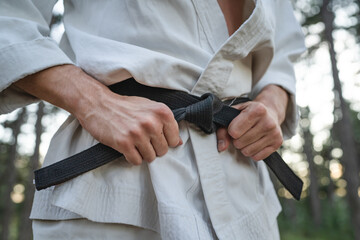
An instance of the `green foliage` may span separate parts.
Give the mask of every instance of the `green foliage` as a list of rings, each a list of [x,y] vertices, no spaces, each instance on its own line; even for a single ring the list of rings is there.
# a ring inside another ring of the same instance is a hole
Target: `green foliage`
[[[350,239],[354,239],[351,222],[349,215],[349,211],[345,198],[335,198],[333,202],[329,202],[329,199],[322,200],[322,210],[323,214],[322,219],[322,223],[320,226],[316,227],[312,219],[310,210],[309,209],[309,203],[308,199],[303,200],[293,205],[295,214],[290,220],[285,211],[284,211],[278,216],[279,229],[283,240],[301,240],[305,239],[310,240],[336,240],[340,239],[345,240]]]

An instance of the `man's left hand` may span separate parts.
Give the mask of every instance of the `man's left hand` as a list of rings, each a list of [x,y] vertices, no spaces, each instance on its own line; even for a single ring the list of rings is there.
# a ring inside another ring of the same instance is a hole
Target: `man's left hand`
[[[269,85],[263,89],[257,97],[252,101],[232,106],[235,108],[241,110],[241,112],[230,124],[228,128],[221,128],[217,130],[218,149],[220,153],[228,148],[231,142],[235,148],[239,149],[244,156],[249,157],[257,161],[264,159],[280,147],[283,141],[283,135],[280,127],[285,118],[286,110],[289,96],[285,90],[275,85]]]

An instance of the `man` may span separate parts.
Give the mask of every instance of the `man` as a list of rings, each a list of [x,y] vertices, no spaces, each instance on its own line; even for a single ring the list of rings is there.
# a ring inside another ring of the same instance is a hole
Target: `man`
[[[49,20],[54,1],[15,2],[2,0],[0,8],[1,20],[0,54],[1,68],[1,111],[6,112],[24,103],[29,103],[33,96],[50,102],[68,111],[72,114],[55,135],[43,165],[49,165],[90,147],[98,141],[124,154],[124,158],[101,167],[60,185],[36,193],[31,217],[34,221],[34,239],[95,238],[152,239],[279,239],[276,219],[280,206],[262,159],[268,156],[282,144],[283,134],[288,137],[293,134],[296,121],[294,94],[295,81],[291,61],[303,51],[303,38],[287,0],[265,1],[185,1],[65,1],[64,22],[66,33],[59,47],[47,37],[48,31],[46,24]],[[216,134],[206,135],[187,122],[176,122],[169,108],[162,104],[144,98],[121,96],[110,91],[107,86],[131,77],[145,85],[181,90],[197,95],[210,92],[224,100],[248,95],[254,100],[234,107],[242,110],[241,114],[232,121],[228,129],[218,129]]]

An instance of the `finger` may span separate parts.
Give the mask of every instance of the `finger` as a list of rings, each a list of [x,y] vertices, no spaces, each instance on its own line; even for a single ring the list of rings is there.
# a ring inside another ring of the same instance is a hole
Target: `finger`
[[[134,165],[140,165],[142,162],[142,157],[136,148],[133,148],[129,149],[125,150],[127,151],[123,151],[123,154],[126,160],[130,163]]]
[[[249,102],[235,107],[242,110],[242,112],[231,122],[229,126],[228,131],[231,137],[235,139],[239,138],[241,136],[254,126],[262,117],[266,115],[266,111],[265,107],[261,104],[260,104],[253,102]]]
[[[164,104],[160,103],[156,103],[156,108],[154,113],[156,114],[157,118],[162,125],[162,129],[166,140],[169,147],[177,147],[180,142],[179,132],[179,128],[178,124],[175,119],[173,114],[169,107]]]
[[[230,106],[232,107],[242,111],[244,109],[249,106],[252,102],[250,101],[247,102],[234,105]]]
[[[236,139],[240,137],[250,129],[257,123],[257,119],[253,119],[250,115],[249,111],[246,111],[246,107],[237,117],[233,119],[229,125],[228,130],[229,135],[233,138]]]
[[[252,144],[260,139],[265,136],[267,132],[261,130],[261,128],[258,123],[257,125],[250,129],[237,139],[234,139],[233,141],[233,145],[238,149],[242,149],[247,146],[251,144]]]
[[[265,148],[271,146],[272,144],[271,139],[270,139],[267,137],[263,137],[257,141],[241,149],[241,153],[245,156],[247,157],[251,157],[255,155],[261,151]]]
[[[259,152],[253,156],[251,158],[255,160],[256,161],[262,160],[266,158],[272,154],[274,152],[275,152],[274,148],[269,146],[270,147],[267,147],[263,149]]]
[[[150,141],[143,141],[136,144],[136,147],[140,154],[143,160],[147,162],[152,162],[156,157],[156,153],[153,147],[153,146]]]
[[[228,133],[226,128],[219,128],[217,131],[216,135],[217,137],[217,147],[219,152],[225,151],[229,146],[231,139]]]
[[[173,147],[175,147],[182,144],[182,141],[179,135],[179,127],[175,119],[172,119],[172,121],[167,121],[169,122],[164,123],[163,130],[164,135],[167,142],[168,146]]]
[[[162,132],[157,136],[155,136],[151,138],[151,143],[155,151],[157,157],[158,156],[162,156],[166,154],[168,150],[168,144],[165,137],[163,132]]]

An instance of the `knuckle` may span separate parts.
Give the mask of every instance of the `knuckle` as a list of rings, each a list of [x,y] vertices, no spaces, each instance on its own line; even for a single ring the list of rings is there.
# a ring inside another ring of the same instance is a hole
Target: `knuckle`
[[[239,141],[240,142],[237,142],[236,146],[237,144],[236,148],[240,150],[243,150],[245,146],[244,143]]]
[[[139,157],[134,156],[130,154],[126,154],[128,155],[125,155],[125,159],[130,163],[137,166],[142,164],[142,159]]]
[[[129,141],[125,139],[121,138],[123,139],[117,139],[116,138],[115,143],[118,148],[125,149],[122,151],[126,150],[125,151],[128,149],[130,149],[131,145]]]
[[[149,130],[155,130],[155,126],[157,121],[156,122],[156,118],[152,115],[148,115],[144,117],[143,117],[141,121],[140,122],[140,126],[142,129]]]
[[[265,115],[267,111],[264,105],[260,103],[259,103],[255,105],[253,111],[251,112],[251,116],[254,117],[261,116]]]
[[[263,130],[266,131],[270,131],[276,128],[276,126],[275,122],[271,121],[267,121],[264,125],[263,123]]]
[[[143,159],[145,161],[149,163],[155,160],[156,156],[152,154],[151,156],[148,156]]]
[[[233,138],[235,139],[239,137],[238,135],[238,131],[233,127],[231,128],[229,128],[228,131],[229,135]]]
[[[283,142],[283,139],[284,138],[280,137],[279,138],[275,140],[275,150],[276,150],[281,146]]]
[[[129,137],[131,137],[133,139],[137,139],[141,138],[142,134],[143,135],[142,131],[140,127],[136,128],[134,128],[130,129],[128,133]]]
[[[162,117],[167,118],[167,119],[173,115],[172,112],[169,107],[162,103],[158,103],[158,106],[156,108],[156,113],[158,114]]]
[[[239,141],[235,140],[233,141],[233,145],[236,149],[240,149],[240,146]]]
[[[241,150],[241,152],[244,156],[249,157],[250,155],[250,153],[248,149],[245,149]]]

